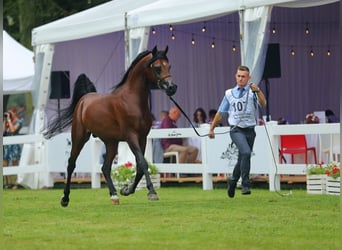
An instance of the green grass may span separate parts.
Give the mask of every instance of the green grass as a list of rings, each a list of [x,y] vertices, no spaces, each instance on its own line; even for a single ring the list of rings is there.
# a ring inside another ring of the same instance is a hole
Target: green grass
[[[164,187],[158,190],[160,201],[147,201],[147,191],[138,191],[133,195],[126,197],[120,196],[120,206],[111,205],[107,189],[72,189],[69,206],[65,208],[60,206],[59,201],[63,190],[4,190],[3,195],[3,242],[1,249],[147,249],[297,249],[341,249],[339,244],[341,220],[340,197],[327,195],[308,195],[305,190],[294,190],[292,196],[283,197],[264,189],[252,189],[252,196],[242,196],[238,189],[235,199],[229,199],[224,188],[204,191],[199,187]]]

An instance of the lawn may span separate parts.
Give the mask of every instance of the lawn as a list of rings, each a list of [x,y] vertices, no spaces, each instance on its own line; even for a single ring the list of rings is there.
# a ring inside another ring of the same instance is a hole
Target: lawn
[[[238,189],[235,199],[228,198],[224,187],[204,192],[200,187],[165,187],[158,189],[159,201],[148,201],[146,189],[128,197],[120,197],[120,206],[111,205],[107,189],[72,189],[69,206],[65,208],[60,206],[59,201],[62,194],[61,189],[43,190],[4,190],[3,195],[3,243],[1,249],[149,249],[279,249],[339,249],[341,224],[340,197],[327,195],[308,195],[305,190],[294,190],[291,196],[281,196],[266,189],[252,189],[252,196],[242,196]]]

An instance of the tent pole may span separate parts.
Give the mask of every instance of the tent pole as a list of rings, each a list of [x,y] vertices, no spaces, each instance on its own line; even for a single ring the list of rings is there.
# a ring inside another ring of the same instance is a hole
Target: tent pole
[[[244,39],[244,30],[245,14],[245,10],[243,6],[242,7],[239,11],[239,20],[240,38],[240,47],[241,61],[241,65],[245,65],[245,56]]]
[[[127,70],[128,66],[129,68],[130,60],[130,50],[129,46],[130,42],[129,34],[128,23],[127,12],[125,12],[125,69]]]

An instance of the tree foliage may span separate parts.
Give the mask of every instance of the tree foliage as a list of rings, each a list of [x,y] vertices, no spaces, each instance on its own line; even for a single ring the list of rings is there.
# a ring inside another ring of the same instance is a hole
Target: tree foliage
[[[3,15],[3,25],[5,30],[14,38],[26,47],[32,50],[31,39],[32,29],[45,24],[70,15],[109,1],[110,0],[79,0],[75,1],[69,0],[3,0],[3,6],[4,10]]]

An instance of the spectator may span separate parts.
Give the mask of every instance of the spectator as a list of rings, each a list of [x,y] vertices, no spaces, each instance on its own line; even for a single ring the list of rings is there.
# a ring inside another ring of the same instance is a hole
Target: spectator
[[[152,127],[155,128],[160,128],[161,123],[166,116],[167,116],[169,112],[164,110],[162,110],[161,112],[160,110],[159,116],[159,120],[154,120],[153,123]]]
[[[195,159],[197,158],[198,150],[196,147],[191,146],[187,145],[183,145],[183,139],[181,138],[162,138],[161,141],[164,152],[168,152],[175,151],[179,153],[179,162],[182,163],[194,163],[199,162]],[[169,112],[169,115],[164,118],[161,124],[161,128],[178,128],[176,124],[177,120],[179,119],[181,115],[180,110],[176,107],[172,107]]]
[[[209,110],[209,114],[208,112],[209,117],[207,121],[207,123],[211,124],[217,112],[217,111],[216,109],[213,109]],[[216,126],[223,126],[222,123],[220,123]]]
[[[200,127],[200,125],[201,125],[205,123],[206,123],[207,117],[205,112],[203,108],[197,108],[194,113],[193,116],[194,126],[196,127]]]
[[[17,115],[19,120],[21,121],[23,127],[24,126],[28,126],[27,118],[27,114],[25,106],[22,104],[18,104],[16,107]]]
[[[325,110],[325,114],[327,123],[337,123],[338,121],[338,120],[336,116],[333,111],[328,109],[329,110]]]
[[[3,136],[11,136],[18,135],[20,130],[22,126],[22,124],[17,115],[16,110],[15,108],[11,108],[6,112],[4,113],[3,124]],[[19,144],[13,144],[9,145],[4,145],[3,148],[3,167],[7,167],[11,165],[13,166],[17,166],[19,162],[21,154],[21,148]],[[12,178],[11,176],[7,176],[7,182],[5,187],[8,188],[17,189],[17,185],[12,185]]]

